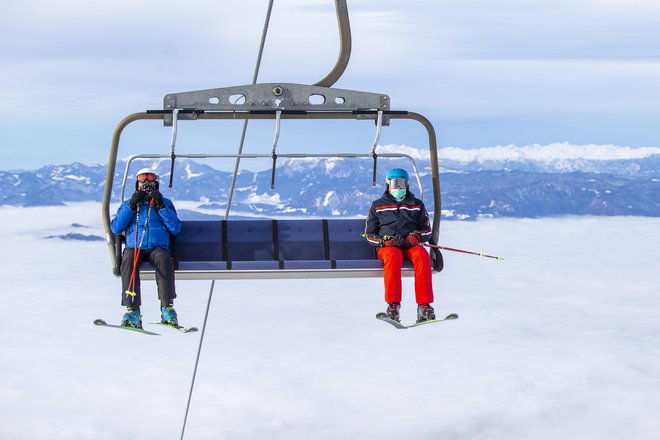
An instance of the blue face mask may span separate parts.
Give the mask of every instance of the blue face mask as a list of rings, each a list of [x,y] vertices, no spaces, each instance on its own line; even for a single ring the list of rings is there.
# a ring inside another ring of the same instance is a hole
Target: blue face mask
[[[401,199],[405,196],[406,192],[406,189],[390,189],[390,194],[396,199]]]

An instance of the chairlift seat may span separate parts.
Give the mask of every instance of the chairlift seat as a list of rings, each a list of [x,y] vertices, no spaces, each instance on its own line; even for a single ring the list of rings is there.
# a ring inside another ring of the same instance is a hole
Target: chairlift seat
[[[361,237],[365,224],[365,219],[286,219],[282,220],[244,220],[182,221],[181,231],[172,241],[172,253],[175,265],[177,279],[245,279],[258,278],[267,279],[286,278],[381,277],[383,262],[377,259],[376,249]],[[143,279],[154,279],[153,267],[145,262],[140,271]],[[405,259],[402,270],[403,276],[412,276],[412,264]]]

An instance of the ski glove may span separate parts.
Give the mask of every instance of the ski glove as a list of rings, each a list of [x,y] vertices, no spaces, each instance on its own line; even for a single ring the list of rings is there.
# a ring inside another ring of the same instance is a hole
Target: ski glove
[[[394,247],[398,247],[400,248],[405,246],[406,242],[406,241],[405,237],[401,236],[386,236],[383,240],[383,246]]]
[[[154,205],[157,209],[161,209],[165,207],[166,206],[164,202],[162,194],[157,190],[154,191],[150,192],[148,196],[147,196],[149,201],[153,200]]]
[[[406,246],[407,247],[409,248],[417,246],[420,244],[420,238],[421,238],[420,234],[416,232],[412,232],[405,238]]]
[[[135,191],[130,200],[128,205],[131,210],[136,211],[137,209],[137,205],[142,202],[147,200],[145,195],[144,192],[140,191]]]

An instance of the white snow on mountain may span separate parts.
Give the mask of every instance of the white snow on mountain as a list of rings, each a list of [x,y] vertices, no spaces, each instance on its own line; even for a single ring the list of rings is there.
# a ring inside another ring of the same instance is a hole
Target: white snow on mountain
[[[527,161],[548,163],[563,161],[603,161],[645,159],[651,156],[660,155],[660,147],[649,147],[633,148],[607,144],[593,144],[579,145],[566,142],[559,142],[543,145],[537,144],[522,146],[510,145],[489,147],[469,148],[446,147],[438,149],[438,156],[440,161],[448,160],[462,163],[496,161],[501,162],[522,162]],[[390,144],[377,147],[376,153],[399,153],[408,154],[416,160],[429,160],[429,150],[402,145],[396,145]]]
[[[376,153],[379,154],[387,153],[392,154],[396,153],[399,154],[405,154],[410,156],[416,160],[429,160],[430,154],[427,149],[420,149],[404,145],[388,144],[388,145],[377,146]],[[442,152],[442,149],[438,150]]]
[[[577,145],[566,142],[543,145],[537,144],[520,147],[513,145],[466,149],[452,147],[440,149],[439,154],[440,159],[452,160],[466,163],[473,161],[477,162],[492,161],[533,161],[544,162],[582,160],[602,161],[611,160],[622,160],[641,159],[660,154],[660,147],[650,147],[634,148],[611,145],[599,145],[595,144]]]
[[[440,244],[503,256],[503,262],[445,251],[445,271],[434,276],[437,314],[459,313],[459,320],[399,331],[373,318],[384,307],[382,279],[250,280],[216,282],[186,430],[185,439],[411,439],[592,439],[607,440],[660,438],[660,347],[656,337],[660,333],[658,283],[660,219],[632,217],[572,217],[557,219],[490,219],[473,222],[443,222]],[[0,334],[0,406],[2,439],[72,439],[179,438],[201,333],[182,334],[150,326],[164,334],[152,337],[126,331],[95,327],[91,322],[98,317],[117,323],[124,310],[119,306],[120,282],[112,274],[105,243],[44,238],[85,227],[85,234],[103,235],[99,203],[85,202],[62,207],[0,208],[0,286],[4,329]],[[210,281],[179,281],[176,306],[183,325],[203,325]],[[143,282],[145,323],[159,319],[154,281]],[[405,279],[402,318],[406,323],[414,319],[413,279]]]
[[[271,195],[267,194],[262,194],[252,193],[246,198],[245,202],[251,204],[260,204],[277,205],[281,205],[281,202],[279,193],[275,193]]]
[[[191,179],[189,178],[197,177],[203,175],[203,173],[195,173],[191,170],[191,166],[190,163],[187,163],[185,167],[186,174],[186,178]]]

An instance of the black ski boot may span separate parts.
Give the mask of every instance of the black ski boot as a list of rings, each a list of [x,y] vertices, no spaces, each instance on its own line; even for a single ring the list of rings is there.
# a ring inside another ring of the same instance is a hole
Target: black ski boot
[[[398,302],[390,302],[392,303],[388,303],[388,307],[386,311],[387,314],[389,318],[395,321],[400,322],[400,316],[399,312],[400,308],[400,303]]]
[[[419,304],[417,311],[417,323],[418,323],[430,320],[435,320],[435,316],[433,307],[429,304]]]

